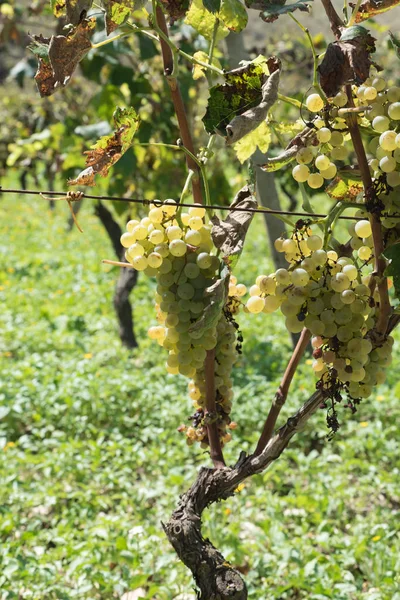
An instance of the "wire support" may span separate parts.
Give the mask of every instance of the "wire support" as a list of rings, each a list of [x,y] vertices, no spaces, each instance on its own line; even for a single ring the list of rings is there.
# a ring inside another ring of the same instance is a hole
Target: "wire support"
[[[311,219],[322,219],[327,217],[327,214],[296,211],[290,211],[270,209],[259,205],[255,208],[245,208],[232,206],[214,205],[205,205],[203,208],[207,210],[218,210],[234,212],[260,213],[266,215],[276,216],[283,215]],[[103,195],[93,195],[80,192],[79,199],[101,200],[105,201],[124,202],[136,204],[141,204],[145,206],[153,205],[157,207],[165,204],[161,201],[156,199],[128,198]],[[72,202],[77,200],[71,197],[71,192],[57,191],[52,190],[48,191],[27,190],[4,188],[0,187],[0,194],[4,194],[9,193],[25,195],[37,195],[43,198],[45,196],[57,196],[59,197],[52,200],[63,200],[67,199]],[[359,217],[354,215],[350,216],[341,215],[338,219],[345,220],[358,220],[365,219],[365,217]],[[198,206],[197,204],[179,202],[179,206],[190,208]],[[400,215],[388,215],[382,214],[381,217],[388,217],[391,219],[400,219]],[[354,206],[349,206],[349,208],[354,208]],[[359,208],[362,209],[362,203]]]

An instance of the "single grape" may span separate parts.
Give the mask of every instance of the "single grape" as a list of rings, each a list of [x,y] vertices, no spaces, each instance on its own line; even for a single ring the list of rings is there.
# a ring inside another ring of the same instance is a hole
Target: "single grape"
[[[202,237],[199,231],[195,230],[188,230],[185,235],[185,242],[190,245],[194,246],[198,246],[201,244],[202,238]]]
[[[381,134],[389,129],[390,122],[387,116],[378,116],[373,119],[372,124],[373,129]]]
[[[318,155],[315,160],[315,164],[316,168],[320,171],[325,170],[330,166],[330,162],[329,158],[325,155],[321,154],[323,155]]]
[[[211,266],[212,262],[212,258],[211,255],[205,252],[201,252],[197,257],[197,264],[200,268],[201,269],[207,269]]]
[[[343,134],[339,131],[332,131],[331,133],[331,137],[329,141],[330,145],[334,147],[337,147],[342,146],[343,142],[344,144],[344,139]]]
[[[197,203],[194,206],[190,207],[188,212],[190,216],[194,216],[199,217],[203,219],[206,213],[206,211],[202,205]]]
[[[318,112],[322,109],[324,105],[324,101],[323,100],[319,94],[312,94],[306,98],[306,106],[309,111],[314,113]]]
[[[296,182],[302,183],[306,182],[310,174],[309,168],[304,164],[299,164],[294,167],[292,171],[292,175]]]
[[[332,135],[330,130],[326,127],[323,127],[317,131],[317,139],[318,139],[320,143],[326,143],[330,141]]]
[[[375,77],[372,81],[372,86],[374,86],[378,92],[379,92],[383,91],[386,87],[386,80],[380,77]]]
[[[395,102],[391,104],[390,104],[388,108],[388,116],[393,120],[400,120],[400,102]]]
[[[337,168],[335,164],[336,163],[330,162],[329,167],[326,169],[320,171],[322,172],[320,172],[324,179],[332,179],[336,176],[337,172]]]
[[[148,266],[148,261],[146,257],[144,256],[136,256],[130,261],[133,267],[138,271],[144,271]]]
[[[396,160],[394,157],[390,156],[385,156],[380,160],[379,165],[380,169],[385,173],[389,173],[395,171],[397,165]]]
[[[249,312],[253,314],[259,313],[263,311],[265,302],[264,299],[259,296],[253,296],[251,297],[250,297],[246,304],[246,306]]]
[[[322,175],[318,173],[311,173],[307,180],[307,184],[313,189],[317,189],[323,186],[324,180]]]
[[[153,252],[148,255],[147,259],[149,267],[156,269],[158,269],[162,263],[163,259],[160,254],[156,253],[157,252]]]
[[[360,259],[364,261],[368,261],[371,257],[372,256],[372,252],[370,248],[367,246],[362,246],[362,247],[358,249],[358,255]]]
[[[354,227],[355,231],[356,234],[361,238],[369,237],[372,233],[372,229],[369,221],[367,220],[361,220],[356,223]]]
[[[371,86],[367,87],[366,87],[364,91],[363,98],[364,100],[369,101],[373,100],[377,97],[378,93],[377,89],[375,87]]]
[[[127,232],[122,234],[120,240],[121,244],[124,248],[128,248],[133,245],[136,241],[136,236],[132,233]]]
[[[391,152],[396,149],[397,145],[396,144],[396,138],[397,134],[396,131],[391,130],[387,130],[380,135],[379,139],[379,143],[381,147],[384,151],[388,151]],[[399,109],[400,107],[400,102],[399,104]]]
[[[332,101],[335,106],[340,107],[345,107],[348,101],[348,98],[346,93],[342,91],[340,91],[333,97]]]
[[[296,161],[300,164],[308,164],[313,161],[314,155],[311,148],[309,147],[304,147],[299,150],[296,155]]]

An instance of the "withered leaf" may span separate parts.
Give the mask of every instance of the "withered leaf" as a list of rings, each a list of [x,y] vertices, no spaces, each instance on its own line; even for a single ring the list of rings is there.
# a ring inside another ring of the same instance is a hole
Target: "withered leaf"
[[[190,0],[161,0],[161,3],[165,9],[171,20],[174,21],[184,17],[189,9]]]
[[[106,31],[108,35],[120,26],[128,19],[133,11],[141,9],[145,5],[147,0],[103,0],[102,3],[106,12]]]
[[[131,145],[135,134],[139,126],[139,118],[136,112],[133,108],[117,108],[113,115],[116,131],[110,135],[104,136],[90,148],[92,149],[84,153],[87,155],[86,162],[86,168],[75,179],[67,181],[69,185],[86,185],[91,186],[95,185],[95,175],[107,176],[109,170],[121,157]]]
[[[246,235],[252,219],[255,213],[247,212],[247,209],[253,209],[257,208],[257,202],[247,184],[237,194],[231,205],[231,208],[241,208],[245,210],[236,210],[229,213],[225,220],[220,220],[216,215],[211,218],[213,225],[211,235],[215,246],[220,249],[225,257],[230,259],[234,256],[238,258],[243,249]]]
[[[241,114],[234,117],[226,127],[227,137],[226,142],[228,145],[233,144],[255,129],[266,119],[268,112],[278,98],[278,90],[280,73],[280,69],[276,69],[268,78],[262,87],[262,98],[259,104]]]
[[[328,45],[324,58],[318,69],[321,87],[328,96],[333,96],[340,91],[341,87],[346,84],[353,83],[360,85],[368,78],[371,64],[370,54],[375,52],[375,38],[372,37],[367,30],[360,26],[354,26],[345,31],[341,39]]]
[[[78,64],[89,50],[91,46],[90,38],[94,30],[95,24],[95,18],[82,20],[68,35],[53,36],[49,39],[42,36],[33,36],[33,43],[29,48],[35,53],[39,55],[38,69],[35,78],[39,92],[42,97],[52,95],[56,90],[66,86]],[[46,46],[48,55],[46,58]]]
[[[65,0],[66,8],[67,21],[74,25],[78,25],[86,16],[88,11],[91,7],[92,3],[92,0]]]
[[[358,23],[376,16],[396,7],[400,4],[400,0],[364,0],[361,4],[358,10],[356,17],[355,22]],[[351,8],[355,8],[355,3],[350,3]]]
[[[355,201],[359,195],[363,193],[364,189],[360,173],[357,169],[351,167],[348,169],[344,168],[340,170],[334,180],[327,186],[326,193],[332,198],[339,201]]]
[[[224,73],[225,83],[211,87],[206,114],[202,119],[207,133],[217,133],[225,137],[229,136],[226,128],[233,122],[235,116],[240,115],[259,105],[263,100],[263,87],[269,76],[280,68],[280,61],[275,57],[266,58],[261,56],[237,69]]]
[[[285,166],[295,159],[297,152],[302,148],[309,145],[317,145],[318,143],[315,130],[310,128],[306,127],[291,140],[284,151],[277,156],[269,158],[266,163],[258,166],[263,170],[269,172],[273,172],[278,170]]]
[[[221,315],[222,309],[226,301],[228,294],[230,273],[228,268],[226,265],[221,269],[220,278],[215,281],[212,285],[205,289],[204,294],[205,299],[208,299],[208,303],[200,317],[189,327],[189,332],[204,330],[204,331],[216,326]]]

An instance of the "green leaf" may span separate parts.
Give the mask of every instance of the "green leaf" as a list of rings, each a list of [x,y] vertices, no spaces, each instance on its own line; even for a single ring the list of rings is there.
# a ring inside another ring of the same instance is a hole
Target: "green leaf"
[[[400,298],[400,242],[398,242],[385,249],[383,254],[386,259],[390,261],[383,275],[393,277],[393,282],[396,298]]]
[[[267,172],[274,172],[282,168],[287,165],[294,160],[298,150],[297,147],[292,147],[287,149],[279,155],[268,159],[267,163],[263,164],[264,165],[259,165],[261,169]]]
[[[268,64],[271,60],[264,57],[259,58],[248,63],[244,66],[229,72],[225,73],[225,83],[214,86],[210,89],[210,95],[205,116],[203,117],[203,121],[205,128],[208,133],[218,133],[226,137],[226,127],[234,117],[259,104],[262,98],[262,87],[269,72]]]
[[[258,147],[262,153],[267,152],[271,141],[271,135],[269,127],[266,121],[262,122],[256,129],[245,136],[233,146],[237,157],[240,162],[243,163],[251,157]]]
[[[50,38],[46,38],[41,35],[32,37],[32,41],[27,47],[33,54],[42,59],[49,62],[49,48]]]
[[[203,4],[204,6],[209,12],[214,13],[219,12],[221,5],[221,0],[203,0]]]
[[[285,1],[272,3],[267,0],[256,0],[252,2],[247,0],[246,4],[248,8],[261,10],[260,16],[263,21],[270,23],[276,20],[279,16],[299,10],[305,12],[309,12],[309,3],[313,0],[299,1],[286,5]]]
[[[134,136],[139,126],[139,118],[136,112],[133,108],[117,108],[113,115],[116,131],[109,135],[101,137],[91,148],[91,150],[84,153],[87,155],[86,164],[87,168],[82,171],[76,178],[68,182],[69,185],[87,185],[92,186],[96,184],[94,178],[97,173],[104,177],[107,176],[110,167],[118,161],[132,144]]]
[[[243,30],[247,26],[248,18],[246,10],[243,4],[238,0],[223,0],[219,14],[219,17],[224,24],[230,31],[239,32]]]
[[[190,8],[186,16],[185,23],[192,27],[201,35],[209,41],[213,38],[214,28],[218,17],[205,8],[201,0],[193,0]],[[216,39],[218,41],[229,35],[229,29],[224,24],[220,24],[218,28]]]
[[[365,37],[369,35],[369,31],[365,27],[358,25],[354,25],[344,30],[342,34],[341,33],[340,41],[352,41],[356,39],[361,37]]]

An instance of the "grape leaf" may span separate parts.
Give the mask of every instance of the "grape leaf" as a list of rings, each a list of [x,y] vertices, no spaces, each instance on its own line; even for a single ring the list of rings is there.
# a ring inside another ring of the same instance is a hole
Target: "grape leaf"
[[[334,180],[326,187],[326,193],[332,198],[339,201],[355,201],[359,194],[362,194],[364,190],[361,177],[357,171],[351,170],[347,171],[343,169],[338,171],[338,173]]]
[[[206,68],[201,65],[194,63],[192,72],[194,81],[206,76],[205,72]],[[193,58],[201,61],[207,64],[209,60],[207,52],[202,51],[198,51],[194,53]],[[221,64],[219,60],[213,57],[212,61],[212,65],[213,65],[221,69]]]
[[[384,275],[393,277],[393,283],[396,297],[400,299],[400,242],[398,242],[385,249],[383,256],[390,261],[385,271]]]
[[[125,22],[129,17],[133,11],[141,9],[145,5],[147,0],[102,0],[106,15],[106,31],[108,35]]]
[[[231,205],[231,208],[243,208],[243,211],[230,211],[226,219],[222,221],[216,215],[211,218],[213,225],[211,233],[214,244],[232,264],[232,257],[234,257],[233,261],[236,262],[243,249],[246,235],[252,219],[255,213],[248,212],[247,209],[253,209],[257,208],[257,202],[252,193],[248,185],[245,185],[237,194]]]
[[[202,119],[207,133],[217,133],[225,137],[227,136],[227,127],[237,115],[240,115],[260,104],[263,99],[263,87],[267,80],[268,74],[279,70],[279,61],[274,57],[269,58],[260,57],[235,70],[225,73],[225,83],[211,87],[206,113]]]
[[[328,45],[323,60],[318,68],[321,87],[328,96],[332,96],[339,92],[343,85],[354,83],[358,85],[362,83],[368,78],[370,69],[372,62],[369,55],[375,51],[375,40],[364,27],[358,26],[353,26],[344,32],[341,39]]]
[[[86,161],[87,168],[82,171],[75,179],[67,181],[69,185],[87,185],[91,186],[95,185],[95,175],[107,176],[109,170],[122,156],[132,144],[134,136],[139,126],[139,118],[133,108],[117,108],[113,115],[116,131],[109,135],[101,137],[91,148],[91,150],[84,152],[87,156]]]
[[[228,29],[237,33],[241,31],[246,27],[248,20],[247,12],[243,4],[238,0],[222,0],[221,7],[219,13],[219,18]]]
[[[361,4],[358,10],[356,17],[355,22],[358,23],[376,16],[398,6],[400,2],[400,0],[364,0]],[[351,8],[355,9],[355,3],[350,3]]]
[[[221,271],[220,276],[212,285],[205,289],[204,294],[205,299],[209,299],[209,303],[205,308],[198,320],[189,327],[189,332],[207,330],[217,325],[223,307],[226,301],[228,294],[230,272],[225,264]]]
[[[267,23],[271,23],[278,19],[282,15],[299,10],[305,12],[309,12],[310,9],[309,4],[313,0],[299,1],[286,5],[286,0],[281,1],[271,2],[268,0],[246,0],[246,6],[251,9],[261,10],[260,15],[261,19]]]
[[[205,8],[201,0],[193,0],[184,22],[192,27],[201,35],[205,38],[210,41],[213,37],[214,30],[217,19],[219,20],[219,16],[214,14]],[[220,22],[216,37],[216,41],[221,40],[229,34],[229,29],[224,24]]]
[[[90,49],[91,45],[90,38],[93,33],[96,22],[94,18],[90,19],[84,19],[66,35],[51,36],[51,38],[45,38],[41,35],[32,37],[33,43],[29,48],[32,52],[39,56],[38,69],[35,76],[36,83],[41,96],[51,96],[56,90],[66,86],[78,64]]]
[[[204,6],[209,12],[214,13],[219,12],[221,5],[221,0],[203,0],[203,4]]]
[[[258,147],[262,153],[267,153],[271,140],[271,136],[270,129],[266,121],[263,121],[256,129],[245,136],[234,145],[234,149],[237,157],[240,162],[243,163],[252,156]]]

